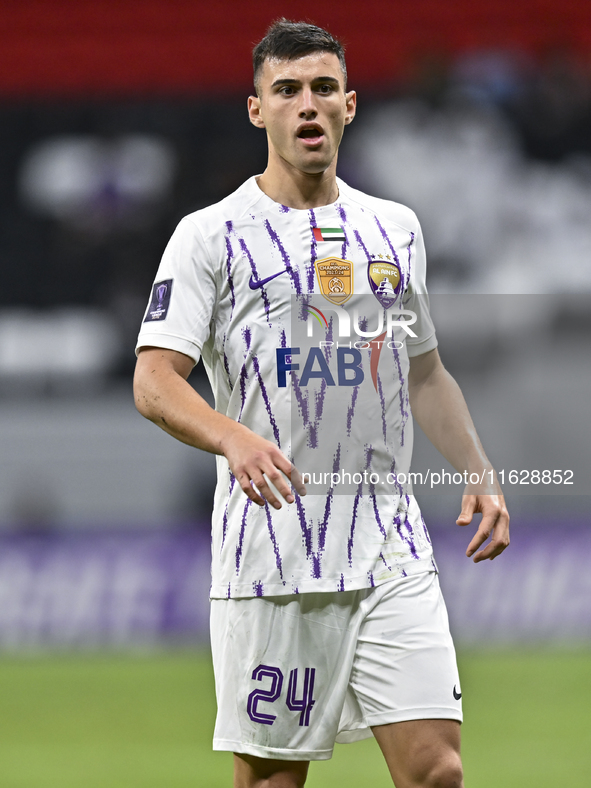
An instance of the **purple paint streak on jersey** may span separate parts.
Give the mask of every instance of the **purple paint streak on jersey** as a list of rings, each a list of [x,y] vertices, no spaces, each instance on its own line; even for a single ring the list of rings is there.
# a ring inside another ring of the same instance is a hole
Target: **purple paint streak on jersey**
[[[280,332],[280,347],[283,348],[287,347],[287,340],[285,330],[282,329]]]
[[[402,285],[401,289],[403,293],[406,288],[407,284],[404,279],[404,272],[395,249],[391,242],[391,240],[379,221],[377,215],[374,215],[374,219],[378,227],[383,238],[386,242],[388,246],[399,269],[402,279]]]
[[[358,244],[363,250],[366,256],[367,261],[371,263],[372,259],[370,254],[357,229],[355,229],[354,234]]]
[[[225,345],[228,336],[224,335],[223,342],[224,351],[223,352],[223,363],[224,369],[226,373],[228,381],[228,384],[231,390],[233,388],[230,369],[229,364],[229,360],[227,355],[225,351]]]
[[[385,558],[382,552],[380,552],[379,556],[382,561],[388,570],[391,571],[392,569],[392,567],[387,563]]]
[[[239,238],[240,247],[249,260],[251,270],[253,277],[257,280],[260,278],[253,258],[243,238]],[[270,323],[269,313],[270,315],[270,304],[268,296],[264,287],[260,287],[259,292],[263,301],[266,319]]]
[[[347,542],[347,556],[349,560],[349,566],[353,566],[353,541],[355,538],[355,527],[357,524],[357,510],[359,507],[359,501],[363,493],[363,478],[359,483],[353,504],[353,515],[351,519],[351,528]],[[373,453],[373,446],[365,446],[365,471],[369,470]]]
[[[310,412],[309,393],[304,394],[299,384],[299,378],[296,373],[292,373],[291,377],[293,390],[298,404],[298,409],[302,417],[303,428],[308,430],[307,441],[307,445],[311,448],[317,448],[318,444],[318,431],[319,423],[322,417],[326,391],[327,387],[326,381],[322,379],[320,391],[314,395],[314,422],[310,417]],[[332,341],[333,332],[333,319],[331,316],[326,335],[327,341]],[[324,354],[328,364],[332,354],[332,347],[324,347]]]
[[[318,534],[318,549],[316,554],[312,556],[313,560],[313,566],[312,573],[314,578],[320,578],[322,575],[321,561],[326,544],[326,537],[331,511],[331,507],[334,494],[334,485],[332,485],[326,497],[324,513],[322,521],[320,524]],[[341,446],[339,442],[333,461],[333,473],[338,473],[340,468]]]
[[[358,486],[354,501],[350,532],[347,544],[347,548],[349,565],[352,566],[352,555],[357,516],[357,512],[359,501],[362,496],[363,479]],[[372,456],[374,451],[373,447],[371,445],[365,447],[365,466],[364,471],[366,471],[370,468]]]
[[[230,481],[228,494],[228,498],[227,498],[223,517],[222,536],[221,548],[223,549],[227,533],[228,521],[228,509],[231,497],[236,480],[234,474],[230,472]]]
[[[262,377],[257,356],[253,355],[252,358],[253,364],[259,383],[265,405],[273,431],[274,436],[278,446],[281,447],[280,437],[278,428],[272,409],[270,401],[265,384]]]
[[[398,481],[397,476],[395,476],[396,480],[396,486],[398,489],[398,493],[401,497],[403,494],[403,489],[401,483]],[[394,457],[390,467],[390,474],[394,474],[395,473],[396,465],[396,460]]]
[[[312,575],[315,579],[319,579],[321,576],[321,556],[317,553],[312,553]]]
[[[386,405],[381,379],[379,372],[377,372],[377,379],[378,391],[380,399],[381,406],[382,424],[382,429],[384,441],[386,443],[387,437]]]
[[[411,248],[414,242],[415,236],[414,232],[410,232],[410,240],[408,248],[408,281],[405,285],[404,290],[410,281],[412,269],[411,258]]]
[[[302,391],[299,385],[299,379],[296,373],[291,372],[292,387],[298,404],[298,409],[301,415],[304,428],[309,424],[309,416],[308,399]]]
[[[403,568],[402,570],[402,576],[403,578],[408,576],[405,570]]]
[[[405,380],[402,372],[402,368],[398,351],[396,347],[393,347],[392,349],[397,369],[399,382],[400,386],[399,391],[399,400],[401,416],[401,421],[400,442],[402,447],[404,446],[405,436],[405,428],[409,418],[409,411],[405,409],[408,405],[408,398],[405,392]]]
[[[231,597],[231,583],[228,583],[227,596],[228,599],[232,598]]]
[[[280,576],[281,580],[283,580],[282,561],[279,549],[277,543],[272,520],[270,508],[266,501],[265,507],[268,531],[273,547],[275,555],[276,563]]]
[[[351,433],[352,424],[352,420],[354,415],[356,400],[357,401],[359,390],[359,386],[354,386],[353,389],[351,399],[351,404],[347,411],[347,433],[349,437]],[[362,318],[359,322],[359,328],[363,331],[367,331],[367,318]],[[371,349],[370,352],[371,355]]]
[[[370,570],[368,573],[368,577],[369,585],[372,589],[373,588],[375,587],[375,583],[373,574]]]
[[[375,485],[371,484],[370,487],[370,495],[372,496],[372,500],[375,518],[379,529],[384,539],[388,538],[387,537],[387,533],[385,528],[382,522],[377,503],[377,499],[375,495]]]
[[[352,518],[351,523],[350,530],[350,534],[348,539],[347,546],[348,561],[350,566],[352,567],[352,555],[354,539],[355,527],[356,527],[357,513],[360,497],[361,499],[361,494],[360,489],[354,499]]]
[[[263,582],[261,581],[256,581],[258,582],[253,582],[253,590],[254,594],[256,597],[260,597],[264,596],[263,589]]]
[[[246,364],[243,364],[241,368],[239,379],[240,391],[241,402],[240,411],[237,420],[240,423],[242,414],[246,401],[246,382],[248,378],[248,374]]]
[[[230,291],[231,315],[232,315],[236,300],[235,295],[233,279],[231,271],[231,265],[233,257],[233,251],[229,235],[233,232],[233,225],[231,221],[227,221],[226,226],[228,233],[225,237],[225,243],[227,255],[226,260],[226,266],[228,286]]]
[[[280,207],[280,212],[285,214],[290,212],[290,208],[288,206],[281,204]]]
[[[347,216],[344,208],[340,204],[336,204],[336,208],[340,218],[344,225],[343,229],[345,232],[345,240],[342,245],[341,256],[344,260],[346,257],[347,248],[348,244],[345,228],[348,224]]]
[[[318,444],[318,434],[319,423],[322,417],[326,391],[327,391],[326,379],[322,379],[320,390],[315,396],[315,420],[310,429],[310,440],[309,444],[311,448],[315,448]]]
[[[310,434],[310,440],[309,444],[311,448],[315,448],[318,444],[318,439],[317,434],[320,422],[322,418],[327,388],[326,380],[323,378],[321,382],[320,391],[315,394],[314,423],[311,427]],[[332,356],[332,347],[326,345],[323,351],[328,366]],[[326,333],[327,341],[332,341],[333,335],[333,319],[332,316]]]
[[[326,542],[326,535],[328,523],[330,517],[331,505],[333,494],[333,488],[331,487],[326,499],[324,517],[319,529],[318,550],[314,553],[313,546],[313,535],[312,524],[308,525],[305,513],[300,496],[296,494],[296,506],[307,557],[312,562],[311,571],[311,576],[318,580],[322,575],[322,557]],[[338,469],[340,461],[340,454],[337,450],[333,467]]]
[[[311,300],[310,297],[311,294],[303,294],[298,298],[297,302],[299,309],[298,315],[298,319],[303,322],[306,322],[309,316],[308,309]],[[312,278],[312,291],[313,289],[313,276]],[[313,274],[313,265],[312,267],[312,276]]]
[[[314,291],[314,274],[315,268],[314,264],[317,258],[317,243],[314,237],[313,228],[317,227],[317,221],[313,209],[309,209],[309,216],[312,240],[311,241],[310,264],[307,270],[307,282],[308,292],[311,293]]]
[[[344,575],[342,574],[341,573],[340,578],[338,589],[339,592],[344,592],[345,590]]]
[[[351,433],[352,421],[354,415],[355,407],[357,401],[359,390],[359,386],[354,386],[351,399],[351,404],[347,411],[347,434],[350,438]]]
[[[240,564],[242,556],[244,537],[246,527],[246,523],[248,510],[252,502],[250,499],[247,499],[245,504],[242,518],[238,544],[236,548],[236,573],[238,576],[240,569]]]
[[[397,531],[402,541],[408,545],[412,556],[414,559],[419,560],[419,558],[414,542],[413,537],[414,535],[411,527],[408,521],[408,517],[405,517],[405,521],[404,523],[406,530],[408,533],[405,535],[402,530],[402,525],[399,520],[397,527]],[[408,496],[406,496],[406,497],[408,501]]]
[[[279,237],[267,219],[265,219],[265,226],[272,241],[277,247],[281,255],[285,268],[293,282],[297,295],[300,295],[302,292],[299,274],[297,270],[292,267],[289,255],[287,253]]]
[[[295,500],[298,517],[303,537],[307,557],[309,558],[312,553],[312,530],[310,526],[308,526],[305,513],[300,496],[296,492],[295,496]]]
[[[239,415],[237,420],[240,421],[247,397],[246,386],[246,382],[248,379],[248,370],[247,370],[246,362],[242,365],[239,377],[241,404]],[[247,326],[242,329],[242,333],[245,344],[246,350],[249,351],[251,346],[252,336],[250,328]]]

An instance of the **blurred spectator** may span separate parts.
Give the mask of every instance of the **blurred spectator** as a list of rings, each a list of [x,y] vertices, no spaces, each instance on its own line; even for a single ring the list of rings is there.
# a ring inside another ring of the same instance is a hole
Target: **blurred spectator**
[[[169,144],[155,137],[135,134],[108,140],[90,136],[64,136],[41,142],[32,148],[25,157],[20,174],[20,195],[30,207],[83,231],[100,235],[115,232],[120,228],[144,229],[157,212],[161,212],[163,203],[170,196],[176,162],[174,152]]]
[[[342,163],[360,188],[409,205],[419,213],[426,236],[430,261],[430,285],[432,292],[542,293],[591,291],[591,228],[588,220],[591,210],[591,116],[589,87],[579,63],[575,59],[555,56],[536,71],[532,62],[515,53],[496,51],[475,51],[459,56],[438,82],[438,95],[425,90],[424,72],[420,72],[415,98],[377,103],[364,112],[349,132]],[[562,265],[568,249],[568,266]]]
[[[452,66],[449,81],[449,94],[455,98],[461,98],[477,104],[492,104],[500,106],[506,106],[520,97],[525,89],[525,77],[531,66],[526,57],[518,52],[503,50],[474,50],[459,56]]]
[[[526,89],[513,104],[511,114],[515,121],[527,155],[546,160],[557,161],[579,152],[591,154],[591,81],[589,72],[580,60],[566,50],[556,50],[548,53],[537,70],[532,74]]]

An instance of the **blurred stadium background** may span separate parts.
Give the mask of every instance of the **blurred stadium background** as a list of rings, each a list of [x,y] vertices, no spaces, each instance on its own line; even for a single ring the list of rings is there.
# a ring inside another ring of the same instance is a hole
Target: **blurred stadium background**
[[[591,8],[585,0],[354,2],[320,2],[310,9],[295,2],[207,3],[196,0],[0,0],[0,698],[0,785],[11,788],[228,786],[230,756],[209,753],[214,701],[207,649],[208,517],[214,479],[212,458],[173,441],[135,413],[131,392],[134,343],[161,251],[180,217],[221,198],[265,165],[265,138],[248,124],[244,102],[251,89],[250,49],[275,17],[305,18],[327,27],[348,44],[349,84],[361,94],[358,118],[346,134],[339,165],[341,176],[357,187],[411,205],[422,220],[428,249],[430,283],[444,361],[460,381],[496,467],[574,469],[575,488],[512,487],[513,543],[506,557],[476,568],[462,556],[469,536],[454,525],[460,493],[420,494],[432,534],[460,656],[467,721],[463,737],[469,786],[589,785],[591,586],[589,571],[591,263]],[[310,785],[390,784],[371,741],[345,747],[311,773]],[[444,467],[418,434],[416,463]],[[199,367],[190,380],[208,397],[207,380]],[[445,299],[460,292],[462,303]]]

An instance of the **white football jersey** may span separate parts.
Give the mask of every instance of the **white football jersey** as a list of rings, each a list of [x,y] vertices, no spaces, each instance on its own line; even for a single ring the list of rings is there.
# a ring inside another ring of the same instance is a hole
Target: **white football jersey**
[[[183,218],[165,250],[139,336],[138,347],[152,346],[172,349],[204,362],[215,397],[216,409],[278,445],[303,474],[310,493],[279,509],[253,504],[240,489],[224,457],[217,456],[218,479],[213,516],[211,597],[228,598],[358,589],[377,585],[395,577],[435,570],[429,536],[410,488],[400,481],[408,471],[412,449],[412,426],[407,386],[409,359],[437,347],[426,296],[424,244],[416,215],[404,206],[362,194],[338,180],[339,196],[334,204],[301,211],[277,203],[261,192],[254,176],[223,201]]]

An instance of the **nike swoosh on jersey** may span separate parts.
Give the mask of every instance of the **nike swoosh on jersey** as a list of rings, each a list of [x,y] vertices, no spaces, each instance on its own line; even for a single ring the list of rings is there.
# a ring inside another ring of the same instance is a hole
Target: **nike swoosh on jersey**
[[[256,280],[252,274],[249,281],[249,286],[251,290],[255,290],[260,288],[270,281],[284,273],[287,273],[289,269],[286,268],[264,279]]]

